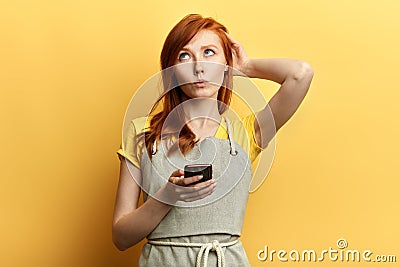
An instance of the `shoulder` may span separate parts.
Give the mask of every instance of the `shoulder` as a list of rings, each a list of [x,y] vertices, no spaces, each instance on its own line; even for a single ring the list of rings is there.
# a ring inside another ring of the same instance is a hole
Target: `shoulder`
[[[148,128],[150,119],[147,118],[149,117],[138,117],[133,119],[124,127],[128,128],[129,133],[130,132],[132,132],[135,134],[139,134],[143,132]]]
[[[140,169],[141,167],[141,157],[145,149],[145,145],[143,141],[143,136],[140,134],[145,132],[148,126],[149,121],[148,117],[138,117],[126,122],[124,126],[124,131],[123,142],[120,148],[117,153],[122,156],[128,159],[135,166]]]
[[[256,119],[256,115],[252,112],[251,114],[233,119],[232,119],[231,123],[232,127],[232,134],[234,139],[248,154],[252,163],[262,150],[258,145],[256,141],[254,123]]]
[[[149,125],[149,121],[148,117],[138,117],[131,120],[131,123],[135,126],[136,130],[141,132],[141,131],[145,130],[148,126]]]
[[[249,133],[253,132],[254,130],[254,124],[255,118],[256,118],[254,113],[252,113],[245,116],[239,117],[237,117],[231,120],[231,123],[233,131],[240,132],[245,131]]]

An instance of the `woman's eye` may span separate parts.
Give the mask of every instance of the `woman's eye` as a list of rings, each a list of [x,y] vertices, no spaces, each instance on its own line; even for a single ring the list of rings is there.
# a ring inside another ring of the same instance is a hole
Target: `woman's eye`
[[[185,60],[189,59],[189,54],[185,52],[186,53],[181,53],[179,56],[179,60]]]
[[[204,52],[205,55],[208,56],[214,55],[216,53],[211,49],[206,49]]]

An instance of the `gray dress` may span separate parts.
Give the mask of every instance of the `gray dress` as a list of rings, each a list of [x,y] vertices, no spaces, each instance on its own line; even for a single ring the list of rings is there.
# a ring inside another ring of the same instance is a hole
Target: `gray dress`
[[[228,130],[229,140],[220,139],[215,137],[206,137],[184,156],[178,153],[167,156],[168,146],[165,142],[161,142],[153,153],[151,161],[145,149],[141,158],[142,187],[147,194],[145,194],[145,201],[166,183],[171,173],[178,168],[183,169],[186,164],[203,163],[211,163],[213,168],[213,177],[217,183],[216,190],[210,195],[202,199],[191,202],[179,201],[147,237],[149,241],[144,246],[141,253],[139,263],[139,267],[178,266],[187,267],[196,265],[196,260],[201,247],[189,247],[149,244],[153,241],[188,243],[199,243],[210,244],[214,239],[221,243],[236,240],[241,234],[252,174],[250,159],[245,151],[233,140],[231,125],[229,119],[225,117]],[[221,248],[225,261],[226,266],[250,266],[247,256],[240,240],[235,244]],[[217,253],[209,250],[207,262],[202,262],[200,266],[217,266]]]

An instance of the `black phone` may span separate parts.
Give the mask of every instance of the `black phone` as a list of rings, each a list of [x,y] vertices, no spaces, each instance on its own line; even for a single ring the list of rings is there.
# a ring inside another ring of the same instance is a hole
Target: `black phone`
[[[184,177],[186,178],[198,175],[203,175],[203,178],[196,182],[190,184],[195,184],[209,180],[212,178],[212,165],[210,164],[191,164],[189,165],[185,165],[184,170]]]

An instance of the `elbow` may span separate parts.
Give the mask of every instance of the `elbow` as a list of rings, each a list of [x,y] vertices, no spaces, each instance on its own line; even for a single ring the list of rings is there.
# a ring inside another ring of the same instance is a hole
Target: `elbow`
[[[115,246],[119,251],[125,251],[128,247],[124,245],[121,239],[121,238],[117,237],[119,236],[113,232],[112,239]]]
[[[122,232],[119,228],[117,224],[114,224],[112,230],[112,240],[116,248],[120,251],[124,251],[130,247],[126,242],[124,238],[124,234]]]
[[[128,248],[124,246],[124,245],[117,241],[113,239],[114,244],[117,249],[122,252],[123,251],[124,251]]]
[[[311,65],[308,63],[304,61],[299,61],[298,66],[294,72],[292,76],[294,80],[299,81],[304,81],[306,80],[310,82],[314,74],[314,71]]]

